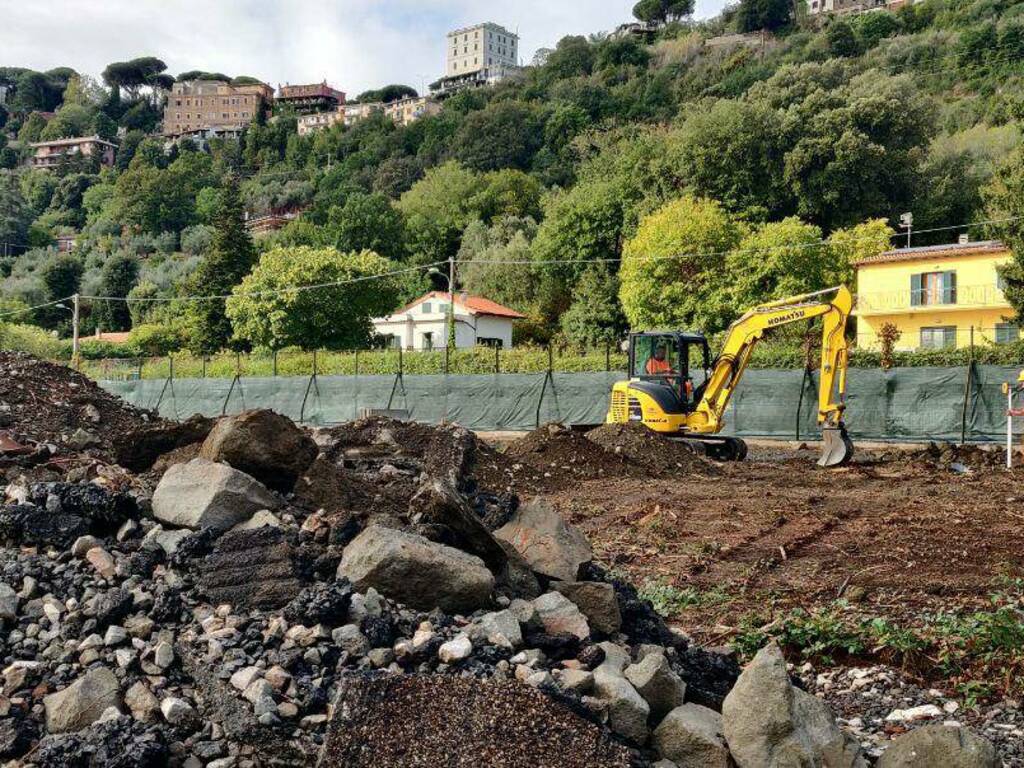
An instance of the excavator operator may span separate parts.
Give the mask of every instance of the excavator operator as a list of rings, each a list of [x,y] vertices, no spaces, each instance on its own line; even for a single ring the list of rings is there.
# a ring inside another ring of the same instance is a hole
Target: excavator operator
[[[648,360],[645,367],[646,373],[653,376],[669,376],[677,374],[667,359],[667,346],[663,343],[656,346],[654,354]]]

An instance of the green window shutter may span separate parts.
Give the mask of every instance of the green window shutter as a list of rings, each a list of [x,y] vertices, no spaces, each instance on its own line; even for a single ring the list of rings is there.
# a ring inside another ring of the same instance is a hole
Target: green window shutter
[[[957,283],[955,271],[948,271],[943,273],[943,303],[948,304],[955,304],[957,301]]]
[[[922,274],[913,274],[911,277],[911,301],[910,305],[913,307],[922,306],[923,303],[922,298]]]

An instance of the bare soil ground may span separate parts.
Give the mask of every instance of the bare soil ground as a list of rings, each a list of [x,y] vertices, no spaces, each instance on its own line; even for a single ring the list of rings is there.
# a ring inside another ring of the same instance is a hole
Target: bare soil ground
[[[669,476],[585,481],[551,496],[559,509],[590,536],[599,557],[612,567],[628,572],[639,582],[656,578],[671,584],[727,593],[729,599],[693,607],[680,617],[689,632],[706,639],[719,635],[744,613],[768,604],[781,608],[819,604],[843,597],[865,601],[887,615],[900,616],[985,601],[999,577],[1024,572],[1024,472],[982,467],[964,475],[913,456],[884,462],[868,455],[844,470],[819,470],[812,450],[784,453],[754,449],[748,462],[721,465],[719,477]]]

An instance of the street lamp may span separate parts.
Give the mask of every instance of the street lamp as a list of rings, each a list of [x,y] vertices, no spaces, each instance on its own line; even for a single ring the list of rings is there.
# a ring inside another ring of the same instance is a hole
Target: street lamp
[[[445,347],[454,346],[454,299],[451,273],[447,275],[435,267],[428,269],[428,274],[434,276],[439,276],[445,279],[448,287],[448,300]]]
[[[73,307],[69,307],[62,302],[55,304],[54,307],[67,311],[72,315],[73,349],[73,361],[77,363],[80,349],[79,338],[79,295],[76,294],[72,297],[73,301]]]

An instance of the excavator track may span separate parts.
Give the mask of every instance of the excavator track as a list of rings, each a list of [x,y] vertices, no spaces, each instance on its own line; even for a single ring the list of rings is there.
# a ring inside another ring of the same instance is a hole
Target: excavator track
[[[688,435],[684,436],[672,436],[668,438],[673,441],[684,444],[696,453],[717,461],[743,461],[749,452],[746,442],[739,438],[713,435]]]

